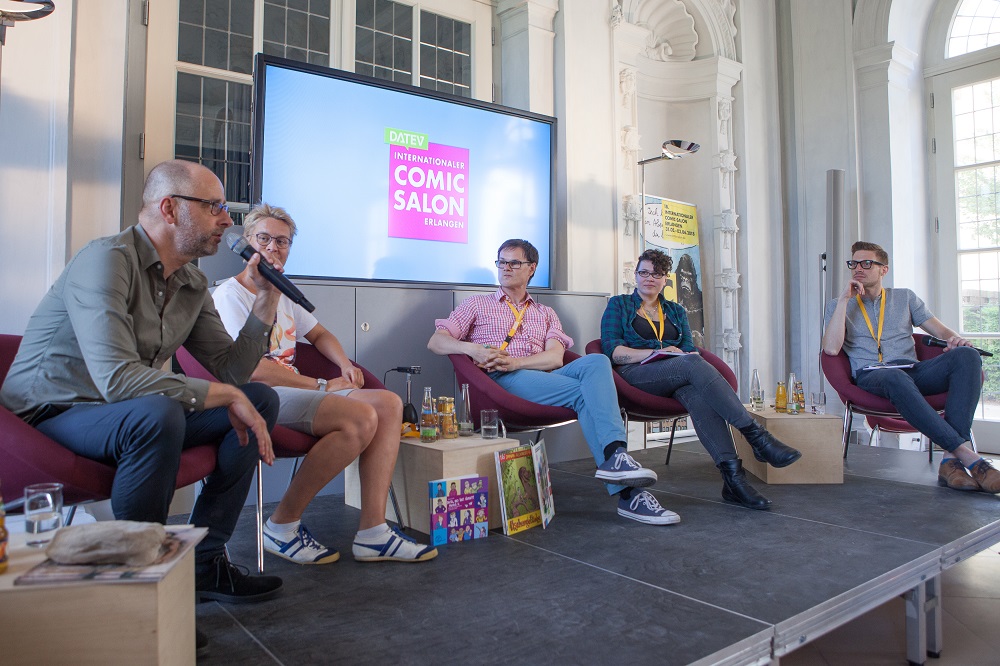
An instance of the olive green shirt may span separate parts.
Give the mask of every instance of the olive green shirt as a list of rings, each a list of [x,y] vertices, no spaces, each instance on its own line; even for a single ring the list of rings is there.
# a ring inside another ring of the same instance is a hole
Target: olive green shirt
[[[160,369],[182,345],[221,381],[238,385],[246,382],[268,348],[271,326],[250,315],[236,341],[228,334],[214,306],[204,273],[187,263],[165,280],[159,255],[145,231],[139,224],[113,236],[89,242],[71,261],[43,299],[29,321],[18,352],[0,392],[0,403],[32,424],[80,403],[107,404],[158,393],[183,403],[190,411],[203,410],[210,382]]]

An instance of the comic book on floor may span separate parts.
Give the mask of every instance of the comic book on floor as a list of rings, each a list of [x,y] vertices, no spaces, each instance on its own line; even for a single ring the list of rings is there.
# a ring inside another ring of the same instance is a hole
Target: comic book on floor
[[[487,537],[489,528],[488,519],[488,478],[484,476],[468,475],[429,481],[430,515],[430,529],[431,541],[434,546]]]
[[[547,461],[544,449],[544,443],[540,442],[533,446],[521,446],[495,453],[499,499],[505,535],[514,534],[541,525],[545,528],[554,514],[554,507]]]
[[[540,440],[531,447],[539,498],[543,528],[548,526],[555,514],[554,500],[544,440]]]

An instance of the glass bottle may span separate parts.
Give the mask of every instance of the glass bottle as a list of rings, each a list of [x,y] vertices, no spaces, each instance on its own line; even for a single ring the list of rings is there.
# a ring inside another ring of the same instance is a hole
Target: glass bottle
[[[455,411],[455,402],[453,397],[446,397],[441,415],[442,435],[444,439],[454,439],[458,437],[458,428]]]
[[[801,380],[797,380],[794,385],[794,390],[796,406],[798,412],[803,413],[805,412],[805,401],[803,383]]]
[[[463,437],[473,436],[474,431],[474,427],[472,419],[472,410],[468,384],[462,384],[461,389],[461,401],[460,410],[458,414],[459,424],[459,435]]]
[[[426,443],[435,442],[437,438],[437,419],[435,411],[435,404],[431,387],[424,387],[424,394],[421,411],[420,436],[421,441]]]
[[[793,372],[789,374],[786,387],[787,393],[787,398],[786,411],[790,414],[799,414],[799,407],[797,403],[795,390],[796,378],[795,374]]]
[[[787,395],[785,383],[781,381],[778,381],[775,393],[775,410],[781,413],[785,413],[787,408]]]
[[[754,369],[752,374],[752,378],[750,388],[750,401],[751,411],[759,412],[763,410],[763,391],[761,387],[758,370]]]

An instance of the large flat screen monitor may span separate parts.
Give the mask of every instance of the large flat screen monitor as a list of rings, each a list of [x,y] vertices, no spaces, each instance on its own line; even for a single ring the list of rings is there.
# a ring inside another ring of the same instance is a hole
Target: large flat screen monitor
[[[252,197],[287,209],[299,228],[285,272],[297,277],[484,285],[497,284],[494,263],[498,246],[508,238],[526,238],[538,248],[541,258],[531,287],[551,287],[550,270],[555,119],[359,75],[258,54],[254,74],[255,90]]]

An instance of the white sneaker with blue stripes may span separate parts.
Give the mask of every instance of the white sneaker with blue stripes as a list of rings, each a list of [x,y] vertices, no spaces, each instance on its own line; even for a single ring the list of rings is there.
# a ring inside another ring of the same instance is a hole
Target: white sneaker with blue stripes
[[[400,531],[395,526],[391,526],[384,536],[362,542],[356,536],[352,549],[354,560],[362,562],[395,561],[408,562],[415,562],[426,561],[434,558],[439,554],[436,548],[418,543],[413,539]]]
[[[335,562],[339,559],[340,555],[335,549],[328,548],[319,543],[311,534],[304,524],[300,524],[293,538],[287,542],[276,537],[274,532],[270,531],[265,523],[263,533],[263,540],[265,550],[285,559],[301,564],[323,564]]]

